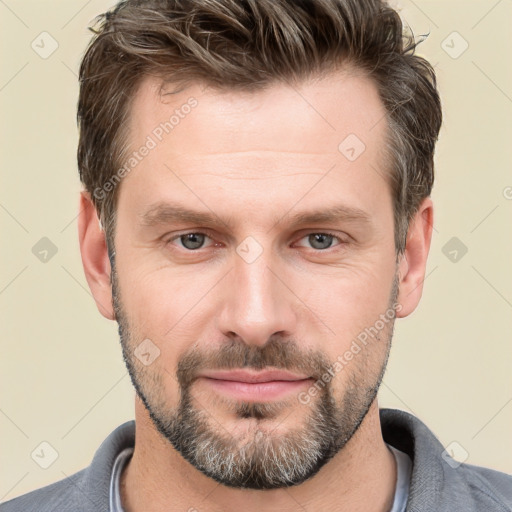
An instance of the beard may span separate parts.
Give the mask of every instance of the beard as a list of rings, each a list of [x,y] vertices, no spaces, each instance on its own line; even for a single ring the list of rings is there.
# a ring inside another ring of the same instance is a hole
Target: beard
[[[378,335],[374,338],[385,347],[373,348],[380,356],[376,366],[370,344],[343,372],[350,371],[340,397],[336,398],[331,380],[321,379],[333,365],[322,351],[304,351],[294,340],[271,337],[264,346],[247,345],[241,341],[228,340],[217,349],[200,349],[196,344],[178,360],[176,374],[180,395],[177,407],[169,407],[164,382],[164,373],[169,371],[157,364],[143,366],[135,356],[134,351],[140,341],[135,335],[123,307],[114,262],[111,258],[113,301],[124,360],[134,387],[159,433],[167,440],[182,457],[205,475],[228,487],[254,489],[275,489],[297,485],[312,477],[334,456],[341,450],[357,431],[375,399],[386,368],[392,337],[394,318],[383,328],[384,340]],[[261,403],[222,398],[208,400],[208,408],[194,395],[193,387],[200,370],[248,368],[258,370],[270,368],[310,375],[319,386],[314,400],[305,405],[295,398]],[[244,428],[231,433],[212,413],[212,405],[226,408]],[[277,429],[298,408],[304,408],[303,420],[284,431]],[[395,275],[389,303],[390,310],[398,295],[398,277]]]

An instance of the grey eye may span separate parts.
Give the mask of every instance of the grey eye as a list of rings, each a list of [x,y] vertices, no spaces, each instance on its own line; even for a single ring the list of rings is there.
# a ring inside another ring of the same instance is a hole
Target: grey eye
[[[179,237],[179,238],[183,247],[190,250],[194,250],[202,247],[206,239],[206,235],[199,233],[188,233]]]
[[[327,234],[321,233],[317,233],[308,235],[308,241],[314,249],[325,249],[329,248],[332,244],[334,237],[335,236]]]

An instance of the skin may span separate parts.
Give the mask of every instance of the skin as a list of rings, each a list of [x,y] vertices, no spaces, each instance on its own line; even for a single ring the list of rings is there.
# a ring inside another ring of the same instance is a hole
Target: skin
[[[131,343],[149,338],[161,351],[154,363],[140,370],[148,381],[157,374],[164,377],[151,381],[170,410],[179,402],[176,363],[193,345],[214,350],[230,339],[261,348],[275,334],[298,341],[302,350],[321,351],[331,362],[348,350],[353,339],[388,310],[393,280],[397,270],[399,286],[397,318],[411,314],[420,300],[432,231],[433,209],[431,198],[424,199],[410,225],[404,255],[396,262],[391,194],[383,170],[385,111],[373,82],[358,73],[339,72],[292,88],[281,83],[259,92],[219,91],[195,84],[176,94],[160,97],[158,81],[144,79],[132,104],[130,142],[132,151],[140,147],[152,131],[192,96],[199,104],[121,181],[115,242],[118,284],[124,310],[129,320]],[[160,435],[140,398],[135,397],[136,448],[121,481],[123,506],[127,512],[265,510],[388,511],[392,504],[396,479],[395,460],[382,439],[377,400],[373,401],[359,428],[345,446],[314,476],[298,486],[272,490],[236,489],[219,484],[193,467]],[[87,191],[80,197],[79,239],[86,278],[102,316],[114,320],[110,265],[104,235]],[[172,236],[186,232],[205,232],[204,226],[191,223],[171,223],[150,228],[142,226],[140,216],[158,201],[177,203],[231,222],[232,226],[217,220],[203,249],[187,252],[178,239],[166,244]],[[203,407],[216,425],[240,440],[254,434],[256,419],[242,420],[233,415],[230,399],[199,381],[192,386],[197,407]],[[337,401],[341,401],[352,377],[362,370],[370,382],[384,368],[391,340],[391,322],[383,331],[379,341],[370,344],[330,382]],[[290,215],[337,204],[363,209],[371,220],[367,225],[346,220],[291,226]],[[305,421],[310,407],[291,399],[276,417],[259,425],[265,432],[284,433]],[[349,161],[337,148],[349,133],[357,134],[367,148],[355,161]],[[249,265],[235,250],[250,235],[262,247],[262,254]],[[308,243],[308,235],[327,231],[340,237],[329,250],[317,250]]]

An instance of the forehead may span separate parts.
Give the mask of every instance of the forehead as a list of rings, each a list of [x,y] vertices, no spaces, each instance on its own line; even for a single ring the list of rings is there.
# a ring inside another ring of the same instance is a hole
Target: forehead
[[[218,190],[220,202],[217,209],[230,208],[220,190],[228,188],[232,196],[245,197],[245,203],[232,201],[233,208],[251,204],[262,206],[272,198],[279,205],[279,194],[290,197],[317,180],[323,180],[322,186],[331,194],[344,184],[351,183],[352,195],[367,196],[368,204],[387,188],[384,166],[385,154],[386,114],[375,83],[360,72],[343,71],[299,84],[276,83],[258,91],[220,90],[197,83],[177,91],[171,85],[161,90],[161,82],[153,78],[144,79],[132,102],[130,117],[129,151],[136,152],[150,141],[151,148],[133,167],[123,180],[120,196],[124,195],[133,207],[146,211],[154,204],[176,199],[176,195],[193,192],[198,199],[203,193],[212,197],[212,190]],[[186,191],[187,183],[193,184],[193,190]]]
[[[171,122],[172,129],[160,134],[168,147],[172,145],[183,154],[201,153],[208,154],[218,153],[220,147],[224,152],[271,151],[309,152],[326,154],[339,152],[339,145],[348,134],[355,134],[366,146],[378,144],[386,127],[385,110],[374,82],[357,69],[347,69],[297,84],[279,82],[267,85],[264,89],[252,91],[229,89],[219,90],[200,83],[177,89],[171,84],[162,87],[160,80],[149,77],[143,80],[132,102],[130,121],[131,143],[137,143],[150,133],[159,138],[158,124]],[[186,106],[194,101],[195,107]]]

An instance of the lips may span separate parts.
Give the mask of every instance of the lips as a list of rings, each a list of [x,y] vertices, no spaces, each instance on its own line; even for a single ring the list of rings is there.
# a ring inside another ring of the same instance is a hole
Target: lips
[[[277,381],[287,381],[287,382],[303,380],[309,378],[309,376],[297,374],[281,370],[252,371],[243,369],[237,370],[204,372],[199,376],[219,380],[233,381],[249,383],[259,383]]]
[[[218,393],[240,399],[250,401],[267,401],[284,397],[293,392],[297,392],[307,384],[310,384],[312,380],[309,376],[281,370],[272,370],[254,371],[243,369],[238,370],[216,371],[209,371],[201,373],[198,377],[198,381],[202,382]]]

